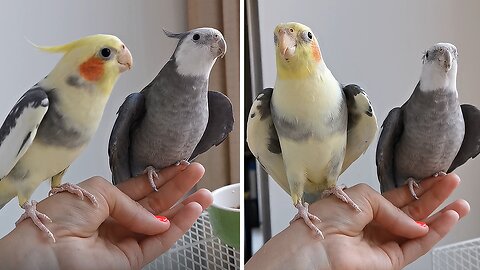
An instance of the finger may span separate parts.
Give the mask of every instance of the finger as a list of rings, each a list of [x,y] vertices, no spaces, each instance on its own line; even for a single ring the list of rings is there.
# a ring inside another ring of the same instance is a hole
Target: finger
[[[400,246],[402,250],[404,259],[404,266],[412,262],[420,257],[426,253],[448,233],[457,223],[459,219],[458,213],[452,210],[449,210],[442,213],[435,218],[429,225],[430,230],[429,230],[428,234],[420,238],[414,239],[407,241]]]
[[[202,212],[202,206],[195,202],[191,202],[183,207],[171,220],[170,229],[161,235],[155,236],[150,237],[142,241],[140,245],[144,256],[144,263],[151,261],[170,249],[171,246],[187,232],[198,218]]]
[[[166,183],[156,192],[152,192],[145,198],[139,201],[139,203],[152,213],[159,213],[169,208],[173,205],[183,196],[200,180],[203,175],[205,171],[204,167],[198,163],[192,163],[185,170],[181,172],[172,179]]]
[[[426,218],[446,200],[453,192],[458,186],[460,182],[460,178],[455,174],[450,174],[444,177],[443,177],[437,182],[435,184],[430,190],[422,195],[419,200],[415,200],[411,203],[403,207],[402,209],[405,213],[411,217],[416,220],[421,220]]]
[[[212,194],[209,190],[205,189],[201,189],[189,196],[184,200],[180,203],[171,208],[166,211],[161,212],[160,215],[168,217],[170,217],[174,215],[186,205],[192,202],[196,202],[200,204],[201,205],[203,210],[204,210],[210,206],[213,202],[213,198]]]
[[[142,173],[142,174],[120,183],[116,187],[126,194],[131,198],[136,201],[137,201],[145,197],[153,191],[153,190],[149,182],[148,182],[146,174]],[[179,165],[174,165],[164,168],[157,172],[158,176],[158,179],[154,179],[156,186],[160,187],[173,178],[189,166],[185,164],[181,164]]]
[[[470,206],[468,202],[462,199],[458,199],[441,210],[433,215],[427,218],[426,222],[429,223],[433,222],[437,217],[438,216],[445,212],[449,210],[453,210],[459,214],[459,218],[461,219],[467,215],[470,211]]]
[[[383,193],[383,196],[393,204],[398,207],[401,208],[406,205],[416,200],[412,195],[409,190],[408,185],[404,185],[400,187]],[[433,187],[437,186],[438,183],[444,180],[449,179],[454,175],[450,174],[446,176],[432,177],[420,181],[419,186],[420,186],[416,191],[417,196],[419,197],[426,193]]]
[[[373,212],[373,220],[379,225],[383,227],[389,232],[398,236],[409,238],[414,238],[425,235],[428,231],[428,227],[417,224],[416,221],[411,218],[398,208],[392,204],[379,193],[370,188],[368,192],[363,192],[370,204]]]
[[[169,228],[170,224],[169,220],[163,221],[158,220],[155,216],[110,183],[104,179],[99,177],[95,177],[87,180],[80,184],[83,187],[94,194],[100,203],[104,205],[104,209],[108,209],[109,216],[115,219],[119,223],[130,230],[134,232],[149,235],[155,235],[164,232]]]

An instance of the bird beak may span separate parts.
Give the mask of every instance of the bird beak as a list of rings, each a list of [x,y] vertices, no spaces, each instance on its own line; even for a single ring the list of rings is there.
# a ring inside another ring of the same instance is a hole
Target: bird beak
[[[445,53],[445,59],[443,61],[443,65],[445,68],[447,72],[451,69],[452,65],[452,56],[450,52],[446,52],[448,53]]]
[[[128,48],[124,45],[122,45],[121,51],[118,53],[117,60],[120,66],[120,72],[123,72],[132,68],[133,63],[133,59],[131,54]]]
[[[296,42],[295,37],[290,34],[286,29],[282,28],[281,27],[278,31],[278,41],[280,53],[285,59],[291,58],[294,55],[296,47]]]
[[[214,39],[216,42],[213,43],[212,49],[217,49],[218,53],[217,57],[221,57],[222,59],[225,55],[227,50],[227,47],[226,42],[223,37],[219,36],[215,36]]]

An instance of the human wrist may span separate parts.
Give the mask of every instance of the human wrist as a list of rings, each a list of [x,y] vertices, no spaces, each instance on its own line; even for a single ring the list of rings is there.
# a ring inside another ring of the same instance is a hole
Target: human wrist
[[[2,269],[59,269],[56,257],[51,245],[54,244],[29,220],[20,223],[17,227],[4,237],[0,239],[0,260],[2,263]]]
[[[331,269],[328,256],[321,237],[312,235],[311,231],[301,222],[294,222],[283,231],[268,241],[250,260],[245,267],[246,270],[255,269],[304,269],[327,270]]]

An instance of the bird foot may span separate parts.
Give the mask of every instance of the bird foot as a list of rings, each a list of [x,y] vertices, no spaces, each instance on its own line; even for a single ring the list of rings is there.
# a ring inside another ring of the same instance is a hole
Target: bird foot
[[[415,188],[419,188],[419,186],[415,179],[414,178],[410,178],[406,181],[408,181],[408,185],[410,192],[415,199],[417,200],[419,199],[414,190]]]
[[[52,232],[46,227],[42,221],[46,221],[51,222],[53,221],[46,215],[36,210],[37,201],[32,200],[31,203],[27,202],[25,203],[21,206],[24,210],[25,211],[15,223],[16,227],[17,226],[24,220],[30,218],[33,222],[41,231],[46,233],[51,240],[55,243],[56,242],[55,237],[54,237]]]
[[[294,206],[298,209],[298,212],[293,218],[290,222],[290,224],[299,219],[303,219],[303,220],[308,227],[316,233],[316,235],[320,235],[324,240],[324,235],[318,227],[314,225],[312,221],[316,221],[321,222],[321,220],[316,216],[308,212],[308,208],[309,204],[305,202],[304,202],[302,206],[302,203],[298,203]]]
[[[70,183],[65,183],[57,187],[52,188],[49,192],[49,196],[62,192],[66,191],[73,194],[78,196],[82,200],[86,197],[90,200],[95,207],[99,207],[98,201],[97,200],[93,194],[82,188],[77,185]]]
[[[155,179],[158,180],[159,180],[159,178],[158,174],[156,170],[153,166],[147,166],[144,171],[142,172],[147,174],[148,180],[150,184],[153,189],[153,190],[157,192],[158,190],[154,181]]]
[[[440,171],[436,173],[432,176],[435,178],[441,176],[446,176],[447,175],[444,171]]]
[[[342,190],[346,188],[346,185],[341,185],[335,186],[322,192],[322,198],[326,197],[333,194],[334,195],[341,200],[351,206],[358,212],[362,212],[362,211],[356,203]]]

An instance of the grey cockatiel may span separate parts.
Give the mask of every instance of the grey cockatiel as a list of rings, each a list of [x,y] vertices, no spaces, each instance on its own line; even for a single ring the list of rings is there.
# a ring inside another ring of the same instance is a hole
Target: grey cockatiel
[[[154,170],[191,160],[211,147],[219,144],[226,138],[233,128],[233,114],[231,102],[226,96],[218,92],[208,91],[209,74],[217,58],[226,55],[226,43],[222,35],[218,30],[211,28],[198,28],[187,32],[176,34],[164,31],[168,37],[180,39],[172,56],[151,83],[146,86],[141,92],[130,94],[119,109],[117,118],[110,137],[109,148],[110,165],[113,177],[113,183],[116,184],[147,171],[151,187],[156,190],[154,180],[157,176]]]
[[[340,174],[352,164],[368,147],[376,134],[377,126],[376,117],[365,92],[357,85],[341,86],[324,63],[316,38],[308,27],[298,23],[285,23],[277,26],[274,32],[276,55],[277,78],[274,89],[266,89],[258,95],[251,108],[247,125],[247,142],[252,152],[268,173],[292,198],[293,203],[298,210],[298,214],[291,220],[302,219],[316,233],[323,236],[323,233],[311,222],[320,220],[308,212],[308,200],[317,198],[323,194],[333,194],[359,211],[360,209],[336,183]]]
[[[383,123],[383,128],[378,142],[376,158],[378,175],[383,192],[407,183],[413,196],[417,198],[413,188],[417,186],[416,180],[421,180],[428,177],[451,172],[471,158],[477,156],[480,151],[480,110],[469,104],[459,105],[456,83],[458,54],[455,46],[447,43],[438,43],[427,50],[422,58],[423,64],[420,80],[408,101],[399,108],[392,109]]]

